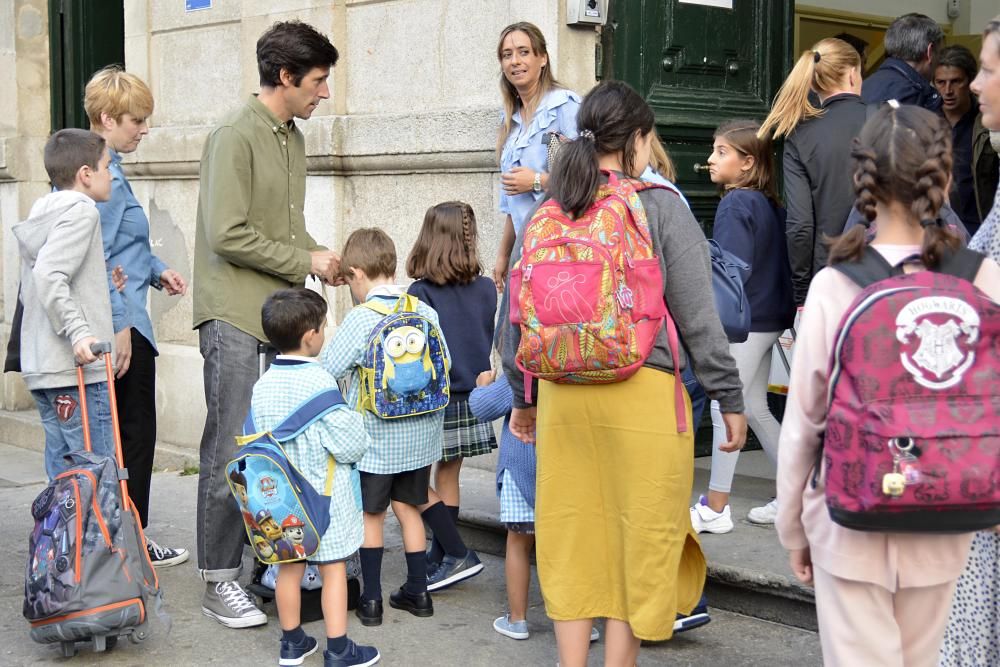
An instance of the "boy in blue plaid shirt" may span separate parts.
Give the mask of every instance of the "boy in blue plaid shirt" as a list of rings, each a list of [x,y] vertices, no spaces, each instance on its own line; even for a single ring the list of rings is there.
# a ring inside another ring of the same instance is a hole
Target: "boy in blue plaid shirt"
[[[390,502],[401,527],[407,568],[407,579],[404,585],[390,595],[390,605],[419,617],[433,616],[433,605],[427,589],[426,535],[418,506],[427,504],[431,465],[441,457],[444,410],[401,418],[383,419],[368,410],[363,412],[364,426],[373,443],[359,464],[364,515],[364,542],[359,552],[362,570],[363,592],[356,614],[365,626],[381,625],[383,615],[381,583],[384,519]],[[397,259],[394,243],[384,231],[376,228],[358,229],[347,238],[340,264],[342,274],[357,304],[376,299],[393,307],[406,289],[394,283]],[[346,316],[320,355],[322,366],[338,380],[351,379],[346,399],[348,405],[357,406],[360,390],[360,377],[370,334],[384,316],[367,307],[356,306]],[[429,305],[418,303],[417,312],[438,326],[438,314]],[[447,354],[446,343],[442,337],[442,346]]]
[[[308,560],[318,566],[323,581],[322,602],[327,639],[324,661],[326,666],[359,667],[374,665],[381,657],[374,647],[357,645],[347,637],[347,586],[345,561],[361,546],[364,531],[354,464],[364,456],[370,445],[361,417],[344,404],[310,424],[296,437],[283,443],[287,457],[315,489],[323,489],[327,478],[329,457],[335,460],[330,507],[331,520],[317,550]],[[321,392],[337,387],[335,380],[317,361],[325,336],[327,304],[319,294],[303,288],[276,290],[262,306],[262,330],[280,354],[254,386],[251,403],[256,425],[261,430],[272,430],[301,405]],[[317,649],[317,641],[305,634],[300,625],[301,595],[300,585],[306,561],[279,564],[275,594],[282,634],[279,665],[299,665]]]

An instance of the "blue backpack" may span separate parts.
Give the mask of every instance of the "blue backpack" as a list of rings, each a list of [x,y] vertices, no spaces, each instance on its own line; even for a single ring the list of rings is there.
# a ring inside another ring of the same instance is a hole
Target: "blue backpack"
[[[258,432],[251,409],[243,426],[244,437],[236,437],[240,447],[238,455],[226,467],[229,486],[241,510],[249,541],[258,559],[264,563],[278,563],[302,560],[315,553],[330,523],[330,497],[334,477],[335,459],[329,456],[324,492],[320,494],[290,462],[281,444],[298,436],[309,426],[332,410],[346,404],[339,390],[328,389],[303,402],[275,428],[268,432]]]
[[[751,326],[750,309],[743,282],[749,277],[750,268],[743,260],[722,248],[715,239],[709,239],[709,245],[713,278],[713,290],[716,307],[727,338],[733,344],[747,341]]]
[[[399,418],[434,412],[445,408],[450,400],[449,362],[439,327],[426,317],[417,312],[418,299],[410,294],[403,294],[392,307],[378,299],[369,300],[361,305],[383,316],[369,336],[366,346],[364,362],[360,371],[361,381],[358,403],[358,410],[369,410],[382,419]]]

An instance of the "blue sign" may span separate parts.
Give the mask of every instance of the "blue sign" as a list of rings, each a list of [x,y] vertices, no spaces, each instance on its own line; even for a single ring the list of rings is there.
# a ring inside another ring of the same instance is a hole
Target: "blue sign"
[[[212,5],[212,0],[185,0],[185,10],[188,12],[210,9]]]

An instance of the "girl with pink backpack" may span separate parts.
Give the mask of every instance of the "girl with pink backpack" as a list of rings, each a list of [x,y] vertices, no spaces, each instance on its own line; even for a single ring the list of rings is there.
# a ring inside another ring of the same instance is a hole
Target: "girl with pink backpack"
[[[778,533],[797,578],[814,585],[824,665],[893,665],[908,667],[936,665],[955,583],[964,568],[975,525],[996,518],[996,495],[980,482],[996,472],[977,450],[997,447],[996,433],[951,422],[956,411],[964,411],[961,395],[976,396],[984,390],[983,360],[975,334],[994,336],[1000,292],[1000,265],[968,251],[959,256],[959,238],[939,222],[951,165],[951,132],[939,116],[918,107],[887,104],[863,128],[852,149],[857,209],[878,228],[869,247],[862,225],[834,241],[828,266],[812,280],[803,313],[778,453]],[[864,275],[882,266],[886,277],[865,284]],[[953,261],[956,256],[977,269],[964,270]],[[964,429],[973,435],[954,439],[950,434]]]

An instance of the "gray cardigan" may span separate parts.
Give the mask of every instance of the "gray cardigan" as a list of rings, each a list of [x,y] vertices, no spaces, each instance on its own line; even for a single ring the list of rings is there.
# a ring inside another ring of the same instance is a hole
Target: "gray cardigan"
[[[44,196],[35,203],[27,220],[13,226],[21,259],[21,296],[24,308],[20,339],[22,377],[30,390],[77,386],[73,344],[86,336],[93,336],[102,341],[113,341],[108,275],[105,263],[99,216],[93,200],[77,191],[57,191]],[[106,379],[103,359],[85,367],[85,384],[92,384]]]
[[[694,372],[710,398],[719,401],[722,412],[739,413],[744,411],[741,381],[714,303],[711,268],[707,241],[702,230],[683,201],[675,194],[663,189],[649,189],[638,193],[645,208],[655,251],[659,258],[663,281],[664,298],[679,330],[683,343],[680,364],[681,371],[687,364],[683,347],[689,351]],[[511,324],[507,313],[501,313],[501,322],[507,329],[502,351],[504,371],[514,391],[514,407],[526,407],[524,392],[518,390],[523,384],[523,375],[514,362],[514,356],[521,337],[519,326]],[[665,329],[661,329],[645,366],[673,373],[677,365],[671,358]],[[514,259],[520,258],[523,235],[515,245]]]

